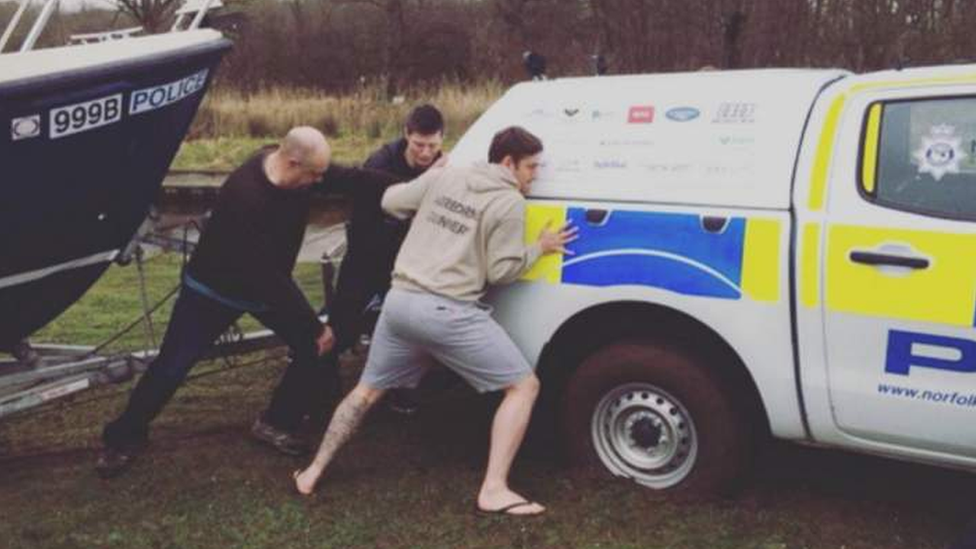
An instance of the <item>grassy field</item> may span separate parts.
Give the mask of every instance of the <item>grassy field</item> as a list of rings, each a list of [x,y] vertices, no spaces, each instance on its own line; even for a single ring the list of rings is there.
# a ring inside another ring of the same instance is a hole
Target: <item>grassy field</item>
[[[487,81],[476,85],[465,85],[449,82],[427,88],[412,88],[393,101],[386,100],[381,88],[377,86],[365,87],[353,93],[339,96],[326,95],[314,90],[275,88],[245,95],[233,90],[216,89],[209,92],[190,130],[190,139],[236,136],[262,137],[280,135],[293,125],[311,125],[317,127],[330,137],[363,136],[374,139],[399,133],[408,112],[418,104],[431,103],[438,107],[444,115],[446,136],[459,135],[492,103],[502,95],[504,88],[500,82]]]
[[[649,493],[622,481],[573,475],[559,464],[530,452],[517,460],[514,485],[551,506],[547,516],[526,520],[476,517],[472,501],[482,470],[493,398],[478,396],[460,387],[432,395],[414,418],[378,410],[369,418],[361,433],[341,454],[316,497],[304,500],[290,490],[289,471],[303,463],[251,443],[246,434],[250,423],[263,406],[284,365],[279,351],[235,359],[236,369],[223,362],[203,363],[154,425],[152,450],[125,476],[111,481],[100,481],[91,471],[101,424],[121,409],[129,385],[103,388],[0,423],[0,543],[5,549],[50,548],[445,548],[794,549],[941,549],[975,512],[976,479],[968,475],[921,466],[779,444],[770,445],[755,463],[755,472],[738,495],[722,499],[692,499]],[[84,299],[34,339],[95,344],[134,317],[138,308],[135,268],[114,267]],[[148,263],[152,299],[165,294],[177,280],[179,259],[162,255]],[[320,299],[317,266],[300,264],[295,274],[316,304]],[[353,384],[363,357],[350,356],[343,362],[346,385]],[[138,330],[119,347],[137,348],[142,344]],[[164,308],[157,317],[162,324],[169,314]]]

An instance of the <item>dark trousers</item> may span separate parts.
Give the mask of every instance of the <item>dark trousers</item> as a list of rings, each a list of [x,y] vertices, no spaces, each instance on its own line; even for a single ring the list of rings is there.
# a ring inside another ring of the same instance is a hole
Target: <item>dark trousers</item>
[[[340,354],[354,346],[365,327],[365,319],[364,310],[378,290],[385,287],[376,280],[376,273],[348,258],[340,271],[335,293],[325,309],[329,316],[328,324],[333,331],[335,342],[333,348],[319,359],[320,367],[312,373],[310,385],[320,392],[320,396],[313,395],[310,401],[309,415],[313,418],[313,423],[323,424],[328,421],[338,395],[334,395],[333,387],[339,387],[338,370],[338,358]],[[329,394],[321,394],[321,391],[329,391]]]
[[[158,415],[197,362],[223,332],[243,314],[240,310],[230,307],[184,286],[177,300],[159,354],[136,385],[121,416],[107,425],[102,433],[106,446],[118,446],[145,441],[148,436],[149,423]],[[274,311],[250,313],[282,339],[291,349],[292,357],[264,415],[264,419],[279,429],[293,431],[297,429],[303,417],[312,408],[312,400],[332,395],[331,402],[320,404],[319,408],[335,407],[338,384],[338,373],[334,362],[321,361],[317,355],[316,342],[294,328],[295,324],[290,318]]]

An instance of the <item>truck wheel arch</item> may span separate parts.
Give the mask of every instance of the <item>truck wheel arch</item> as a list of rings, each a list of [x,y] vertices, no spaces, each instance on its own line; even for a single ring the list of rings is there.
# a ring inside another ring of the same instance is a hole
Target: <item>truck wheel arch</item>
[[[769,436],[770,429],[767,412],[753,377],[739,356],[723,337],[707,325],[684,312],[659,304],[634,301],[621,301],[601,304],[579,311],[562,323],[544,347],[538,362],[537,373],[542,382],[542,393],[537,411],[539,422],[545,431],[552,433],[558,422],[558,408],[570,378],[586,358],[615,343],[639,341],[660,342],[679,349],[686,349],[703,358],[725,387],[736,395],[735,403],[755,427],[757,439]]]

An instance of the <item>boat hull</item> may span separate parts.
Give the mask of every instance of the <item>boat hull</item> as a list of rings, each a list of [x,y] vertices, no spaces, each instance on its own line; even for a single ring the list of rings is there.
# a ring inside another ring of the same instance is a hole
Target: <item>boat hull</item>
[[[0,350],[8,349],[58,316],[82,296],[126,246],[146,216],[172,160],[198,108],[222,55],[231,47],[229,41],[222,39],[180,50],[170,51],[95,67],[0,83]]]

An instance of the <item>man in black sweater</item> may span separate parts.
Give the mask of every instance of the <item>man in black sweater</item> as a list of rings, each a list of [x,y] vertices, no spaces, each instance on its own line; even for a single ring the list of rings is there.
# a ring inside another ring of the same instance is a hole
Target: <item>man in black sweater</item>
[[[296,455],[308,451],[303,439],[294,434],[315,397],[314,384],[321,380],[319,359],[335,344],[332,330],[319,322],[318,317],[291,276],[304,235],[312,191],[349,193],[357,203],[378,203],[384,189],[398,179],[382,172],[330,166],[330,149],[322,133],[310,127],[292,128],[279,146],[262,149],[231,174],[220,191],[212,216],[184,273],[182,289],[177,300],[159,354],[136,385],[121,416],[106,425],[103,434],[104,446],[95,468],[102,477],[112,477],[124,471],[147,444],[149,424],[167,404],[192,367],[219,336],[244,313],[249,313],[289,344],[294,358],[288,365],[265,413],[253,424],[252,435],[282,452]],[[337,371],[324,382],[338,384]]]
[[[409,223],[392,218],[381,211],[379,194],[374,201],[367,196],[356,200],[347,230],[347,250],[341,266],[335,294],[328,308],[330,326],[335,334],[336,345],[323,359],[323,368],[318,372],[323,377],[336,375],[338,355],[352,346],[361,334],[370,327],[366,325],[366,309],[375,297],[382,299],[390,288],[392,271],[397,254],[409,228]],[[364,164],[364,168],[385,172],[400,181],[409,181],[418,177],[440,161],[444,126],[443,116],[435,106],[424,104],[413,109],[407,117],[403,137],[386,144],[371,154]],[[416,409],[415,390],[404,389],[391,392],[387,399],[393,409],[408,414]],[[317,410],[315,422],[325,424],[336,400],[333,395],[318,399],[326,408]],[[324,379],[317,384],[327,391],[335,386]]]

